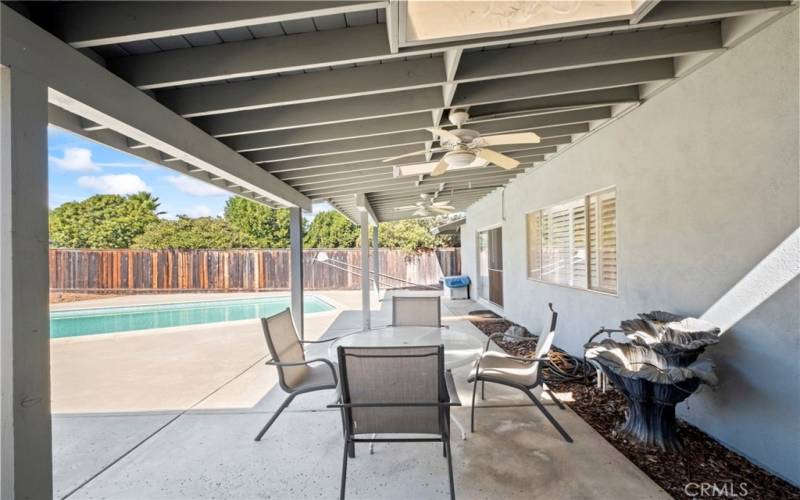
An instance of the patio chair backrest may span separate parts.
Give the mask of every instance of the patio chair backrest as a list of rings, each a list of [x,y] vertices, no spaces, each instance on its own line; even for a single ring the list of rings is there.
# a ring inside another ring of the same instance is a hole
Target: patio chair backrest
[[[418,326],[441,327],[441,301],[439,296],[393,296],[392,301],[392,326]]]
[[[444,373],[444,350],[439,346],[368,347],[337,347],[341,378],[342,402],[366,406],[345,408],[345,420],[352,434],[442,434],[447,408],[432,406],[413,406],[421,404],[435,405],[449,400]]]
[[[556,327],[558,314],[555,312],[551,303],[549,303],[543,327],[538,339],[535,351],[534,357],[538,359],[546,357],[553,343]],[[540,382],[541,370],[544,364],[538,361],[531,364],[525,371],[524,375],[528,377],[527,386],[535,386]]]
[[[261,319],[263,331],[272,360],[281,363],[297,363],[305,361],[305,353],[296,333],[290,309],[286,308],[285,310],[272,316]],[[277,366],[280,384],[283,389],[288,391],[300,384],[308,372],[308,366],[295,366],[285,367]]]

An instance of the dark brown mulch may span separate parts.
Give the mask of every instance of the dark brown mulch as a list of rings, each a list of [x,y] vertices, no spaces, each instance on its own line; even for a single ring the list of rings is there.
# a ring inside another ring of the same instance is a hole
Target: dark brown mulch
[[[644,446],[622,438],[616,431],[625,420],[626,401],[618,391],[610,389],[603,393],[592,383],[588,386],[581,382],[572,381],[566,382],[553,380],[547,384],[557,392],[571,392],[574,401],[566,402],[573,410],[609,442],[659,485],[675,498],[712,498],[712,490],[707,490],[707,496],[698,495],[698,488],[704,483],[726,489],[727,495],[717,493],[715,497],[741,497],[759,499],[800,499],[800,489],[760,468],[724,446],[697,428],[682,421],[678,421],[678,431],[685,450],[679,453],[664,452],[657,448]],[[506,331],[513,323],[503,320],[494,320],[479,318],[470,318],[473,323],[487,335]],[[497,344],[509,353],[518,356],[531,356],[535,342],[501,342]],[[563,364],[564,358],[551,352],[551,361]]]

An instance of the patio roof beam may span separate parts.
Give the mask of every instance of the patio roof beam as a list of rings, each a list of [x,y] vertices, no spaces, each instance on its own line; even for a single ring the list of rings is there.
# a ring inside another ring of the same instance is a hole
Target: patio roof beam
[[[223,143],[240,152],[279,148],[323,142],[333,142],[359,138],[374,137],[401,132],[418,131],[431,126],[431,117],[429,112],[416,113],[331,124],[225,137],[220,139]],[[478,106],[470,109],[484,114],[481,116],[473,116],[468,123],[470,127],[474,127],[473,123],[510,117],[529,116],[557,111],[573,110],[607,106],[614,104],[639,102],[638,90],[636,86],[614,88],[526,99],[504,103],[496,103],[486,106]]]
[[[322,188],[304,191],[311,198],[329,197],[337,194],[354,193],[380,193],[419,189],[428,189],[432,186],[437,186],[443,183],[450,184],[455,182],[459,183],[493,181],[508,179],[524,172],[524,165],[510,171],[486,172],[488,171],[467,173],[457,171],[435,178],[429,177],[417,184],[413,179],[394,179],[376,183],[366,183],[362,185],[354,185],[339,187]]]
[[[185,117],[201,116],[352,97],[440,86],[445,76],[441,57],[392,62],[325,71],[321,71],[202,86],[160,91],[156,92],[156,99]]]
[[[366,185],[373,185],[377,186],[386,185],[392,182],[402,180],[410,182],[414,182],[416,178],[415,176],[392,177],[393,167],[387,168],[378,168],[360,172],[354,175],[344,176],[340,175],[339,177],[332,180],[326,180],[317,178],[303,179],[295,181],[286,181],[292,186],[302,191],[325,188]],[[509,154],[508,156],[519,160],[525,163],[529,163],[528,158],[535,157],[543,157],[543,155],[550,154],[557,152],[557,147],[549,147],[539,149],[520,151],[514,154]],[[466,172],[473,169],[454,170],[454,172]]]
[[[470,81],[530,74],[595,66],[673,57],[694,53],[723,49],[720,25],[716,23],[624,33],[542,44],[528,45],[499,50],[471,52],[463,55],[455,79],[461,83]]]
[[[289,172],[277,176],[297,189],[306,189],[311,185],[333,181],[350,181],[384,179],[394,174],[394,165],[378,166],[357,170],[349,170],[331,174],[308,176],[302,176],[302,172]],[[527,156],[555,153],[558,149],[554,146],[570,143],[570,137],[547,139],[543,141],[557,141],[540,147],[516,150],[507,152],[500,148],[492,148],[499,152],[512,153],[516,158]],[[413,177],[405,176],[406,178],[413,179]]]
[[[64,40],[75,48],[81,48],[138,41],[156,38],[197,33],[322,16],[386,8],[388,1],[349,1],[285,1],[251,2],[247,1],[217,2],[194,1],[188,2],[75,2],[60,5],[54,30]]]
[[[109,68],[133,85],[142,89],[151,89],[216,81],[316,68],[327,68],[331,66],[385,59],[391,55],[384,26],[376,24],[342,29],[254,39],[243,41],[116,58],[109,61]]]
[[[356,209],[360,212],[365,212],[369,215],[369,220],[374,224],[378,224],[379,220],[369,202],[366,197],[363,193],[358,193],[354,195],[355,205]]]
[[[151,98],[110,73],[104,68],[37,26],[6,5],[0,5],[2,12],[2,64],[22,70],[38,77],[48,85],[50,102],[81,116],[102,124],[135,141],[146,144],[171,156],[230,180],[243,187],[287,206],[301,206],[310,209],[310,200],[280,180],[258,168],[245,159]]]
[[[576,69],[503,79],[459,84],[451,106],[461,107],[570,93],[605,89],[615,87],[622,87],[655,81],[672,79],[674,75],[673,59],[669,58]]]
[[[269,161],[279,150],[266,150],[244,153],[245,157],[258,164],[263,163],[265,168],[271,172],[279,172],[301,168],[341,164],[387,158],[424,149],[424,141],[408,144],[394,143],[390,146],[374,148],[293,159]],[[611,107],[599,107],[584,110],[549,113],[525,117],[514,117],[483,123],[475,123],[485,130],[496,130],[500,128],[507,130],[535,129],[607,119],[611,117]],[[340,147],[346,150],[351,148],[344,142]],[[357,144],[364,146],[367,141],[361,140]],[[429,136],[425,139],[430,140]]]
[[[378,160],[370,162],[363,162],[359,163],[307,168],[287,171],[274,174],[283,180],[288,180],[297,178],[331,174],[361,171],[365,171],[378,168],[384,168],[388,165],[409,165],[424,162],[424,156],[402,159],[388,164]],[[532,130],[543,138],[564,138],[564,143],[570,143],[572,134],[580,134],[590,132],[590,127],[588,123],[578,123],[569,125],[557,126]],[[432,160],[438,159],[440,155],[436,154],[432,156]]]
[[[341,140],[368,137],[375,137],[380,135],[421,130],[430,125],[430,114],[425,112],[347,122],[342,123],[282,130],[253,134],[224,137],[219,140],[233,149],[242,152],[336,141]]]
[[[221,115],[214,115],[196,118],[194,123],[212,136],[219,137],[273,131],[277,130],[337,123],[372,118],[387,117],[431,110],[442,107],[442,97],[440,88],[425,88],[384,94],[372,95],[246,111]]]
[[[363,62],[380,61],[405,56],[442,53],[446,50],[464,49],[540,41],[555,41],[574,36],[619,34],[643,27],[661,27],[712,19],[726,15],[739,15],[770,8],[769,2],[745,2],[712,2],[727,5],[707,8],[697,5],[684,6],[676,9],[662,9],[664,4],[679,3],[713,3],[709,2],[664,2],[651,11],[638,25],[632,26],[625,21],[578,26],[420,47],[402,49],[399,53],[392,52],[385,26],[374,25],[265,38],[116,58],[108,63],[114,71],[137,87],[150,89],[207,82]],[[664,46],[654,48],[653,56],[649,55],[647,43],[637,41],[638,48],[629,48],[630,55],[622,54],[618,56],[609,48],[609,59],[599,59],[596,64],[653,57],[661,57],[665,54],[680,54],[696,50],[689,44],[683,45],[676,39],[674,47]],[[575,63],[566,57],[560,68],[589,64],[588,58],[602,58],[602,51],[590,50]],[[269,58],[259,57],[265,53],[274,54]],[[650,36],[635,34],[643,38]],[[743,4],[739,9],[737,3]]]
[[[430,140],[430,132],[423,130],[417,130],[383,135],[307,144],[277,148],[258,150],[252,153],[258,153],[259,160],[268,162],[273,161],[290,160],[339,154],[371,150],[389,147],[416,144],[421,145]],[[246,158],[252,154],[245,153]]]
[[[217,137],[273,131],[281,129],[319,125],[436,110],[443,107],[443,96],[439,88],[423,89],[272,108],[196,118],[195,124],[213,136]],[[628,86],[655,81],[671,79],[675,76],[672,59],[655,60],[572,70],[472,83],[458,85],[451,107],[465,107],[496,102],[534,98]]]

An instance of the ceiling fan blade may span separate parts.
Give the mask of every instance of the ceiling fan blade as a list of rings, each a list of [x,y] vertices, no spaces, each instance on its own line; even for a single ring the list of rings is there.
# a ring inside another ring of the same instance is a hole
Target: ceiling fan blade
[[[429,208],[432,208],[439,209],[447,211],[452,211],[456,208],[450,205],[433,205]]]
[[[395,161],[395,160],[407,157],[422,155],[426,153],[426,150],[419,150],[421,151],[417,151],[393,157],[384,159],[383,161],[384,163],[389,162]]]
[[[405,206],[395,207],[394,210],[398,211],[402,211],[415,210],[421,208],[416,205],[412,205],[410,206]]]
[[[504,169],[509,170],[516,168],[521,162],[502,154],[489,149],[480,148],[475,151],[476,155]]]
[[[540,142],[540,137],[536,134],[532,132],[526,132],[522,133],[515,133],[481,137],[475,141],[478,146],[492,146],[516,144],[535,144]]]
[[[443,215],[449,215],[451,212],[451,210],[443,209],[440,207],[430,207],[430,210],[436,213]]]
[[[438,202],[434,202],[430,205],[440,207],[446,206],[449,206],[450,202],[448,201],[440,201]]]
[[[446,142],[459,144],[460,139],[458,136],[447,130],[439,128],[427,128],[427,130]]]
[[[434,176],[439,176],[445,173],[448,167],[448,165],[444,158],[436,164],[430,175],[436,177]]]

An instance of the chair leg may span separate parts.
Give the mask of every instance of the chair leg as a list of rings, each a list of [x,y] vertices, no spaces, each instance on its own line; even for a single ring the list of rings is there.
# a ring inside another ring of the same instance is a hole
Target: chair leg
[[[444,443],[446,452],[446,456],[448,463],[449,482],[450,488],[450,496],[451,500],[455,500],[454,481],[452,461],[452,455],[450,445],[450,438],[449,433],[445,438]]]
[[[351,442],[349,446],[349,457],[351,458],[355,458],[355,443],[353,442]]]
[[[526,394],[544,415],[557,430],[566,441],[571,443],[574,441],[570,436],[556,420],[538,399],[528,390],[523,390]]]
[[[481,384],[481,400],[484,401],[485,401],[485,381],[482,381]]]
[[[546,391],[550,397],[559,408],[559,409],[564,410],[566,409],[562,402],[558,399],[552,391],[548,388]]]
[[[340,490],[340,500],[345,500],[346,482],[346,477],[348,457],[352,443],[349,442],[349,439],[346,435],[344,444],[343,461],[342,470]]]
[[[475,403],[478,380],[476,375],[473,387],[472,399],[471,414],[471,421],[470,432],[474,432],[475,407]]]
[[[291,403],[295,396],[295,394],[290,394],[284,401],[279,408],[273,415],[267,423],[261,430],[256,437],[254,441],[260,441],[263,436],[286,407]]]

